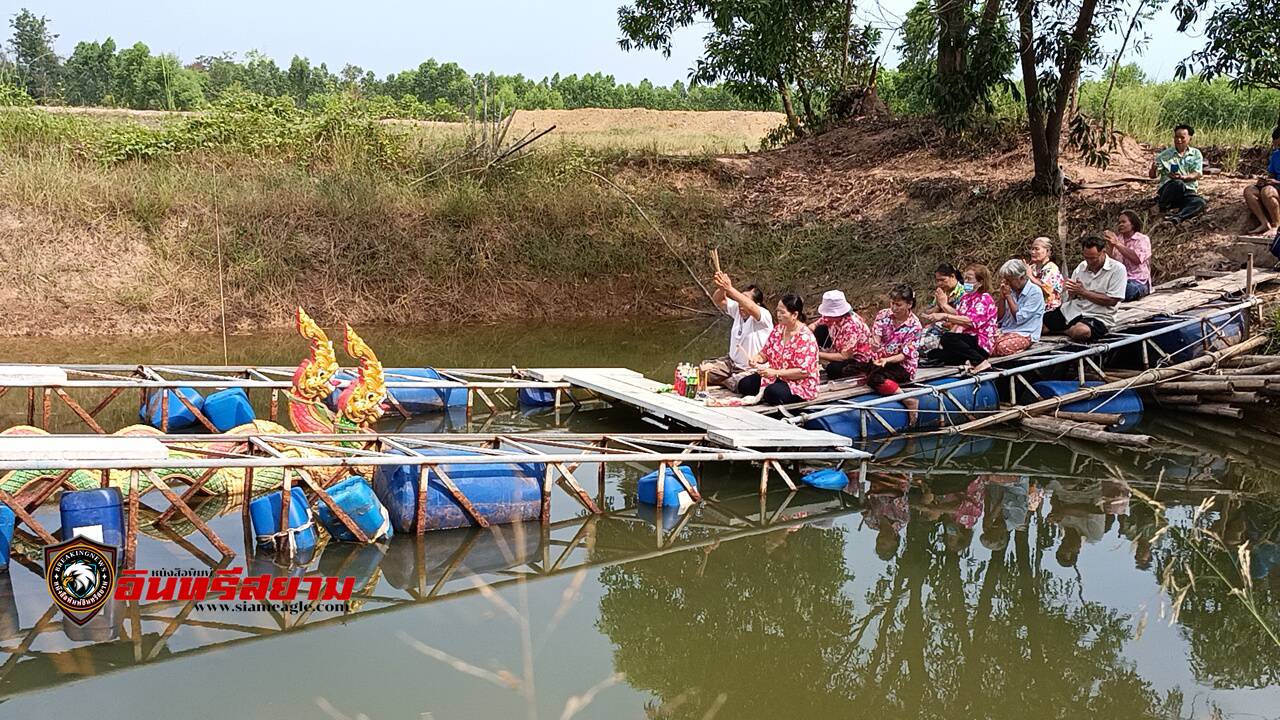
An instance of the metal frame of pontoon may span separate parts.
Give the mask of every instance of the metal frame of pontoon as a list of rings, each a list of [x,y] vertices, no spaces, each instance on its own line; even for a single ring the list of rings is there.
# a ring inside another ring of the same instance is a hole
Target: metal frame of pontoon
[[[48,428],[55,395],[93,432],[106,433],[94,419],[125,390],[137,389],[141,392],[140,404],[145,404],[148,393],[156,390],[184,388],[261,390],[270,392],[268,420],[277,421],[280,411],[280,392],[291,390],[294,367],[241,365],[237,366],[82,364],[6,364],[7,367],[59,370],[68,378],[60,382],[17,381],[0,377],[0,398],[12,388],[25,388],[27,392],[27,424]],[[557,411],[566,399],[577,408],[582,402],[569,383],[537,381],[525,378],[517,368],[481,369],[437,369],[443,380],[421,378],[384,371],[391,409],[407,419],[412,416],[395,398],[395,389],[462,390],[466,392],[466,410],[470,415],[477,397],[492,415],[500,411],[499,402],[512,410],[517,406],[503,393],[525,389],[553,390],[553,406]],[[68,392],[78,389],[109,389],[110,393],[89,411]],[[216,432],[209,420],[179,392],[174,395],[204,427]],[[162,403],[162,430],[167,430],[168,403]],[[351,383],[352,379],[338,379],[334,387],[341,388]],[[37,395],[41,395],[40,410],[37,414]],[[355,369],[345,369],[354,376]]]
[[[598,482],[603,485],[609,464],[656,465],[658,474],[656,506],[662,507],[666,472],[670,474],[696,502],[702,498],[695,487],[676,468],[710,462],[744,462],[761,464],[760,496],[767,494],[769,478],[775,473],[792,491],[798,487],[782,464],[808,461],[840,463],[869,458],[867,453],[847,447],[828,451],[770,451],[708,447],[705,434],[598,434],[540,433],[502,434],[364,434],[310,435],[265,433],[245,435],[168,435],[151,438],[170,448],[199,456],[156,459],[54,459],[0,460],[0,472],[14,470],[41,471],[24,488],[48,481],[19,498],[0,490],[0,499],[45,545],[57,542],[30,512],[63,487],[70,487],[68,478],[75,470],[100,471],[104,487],[110,470],[129,471],[124,558],[125,568],[135,561],[141,491],[158,489],[170,505],[156,522],[162,525],[176,513],[188,520],[226,558],[235,554],[189,506],[218,469],[246,469],[242,493],[247,496],[253,492],[253,471],[258,468],[283,468],[281,527],[288,527],[290,496],[294,474],[361,542],[369,539],[329,495],[324,480],[313,476],[317,470],[387,466],[417,466],[424,469],[419,479],[416,523],[418,535],[425,533],[427,488],[433,476],[477,527],[486,528],[490,525],[443,468],[456,465],[512,463],[542,465],[540,520],[549,523],[552,486],[558,486],[591,514],[602,513],[573,472],[585,464],[598,464]],[[60,440],[89,437],[99,449],[138,440],[130,436],[58,436]],[[206,471],[196,482],[162,471],[180,468]],[[282,452],[289,449],[313,449],[327,454],[320,457],[287,457]],[[164,480],[176,477],[190,486],[180,496]],[[251,533],[247,502],[241,515],[247,540]],[[548,446],[560,452],[540,450],[534,446]],[[360,443],[354,448],[330,443]]]
[[[640,516],[636,506],[542,524],[535,530],[526,525],[496,526],[488,530],[472,528],[466,540],[446,558],[437,578],[429,577],[422,538],[416,538],[413,587],[395,589],[405,597],[381,595],[360,587],[351,597],[362,609],[314,618],[320,601],[311,601],[297,615],[286,610],[270,612],[272,623],[256,624],[190,618],[197,601],[179,599],[123,603],[119,640],[132,645],[135,665],[217,651],[267,637],[334,625],[452,598],[484,594],[515,584],[648,560],[850,515],[863,509],[855,494],[808,492],[814,497],[794,506],[800,491],[792,491],[748,511],[730,505],[751,495],[706,499],[700,506],[682,511],[669,530],[660,514],[651,520]],[[511,546],[511,537],[527,532],[540,533],[536,550],[509,557],[508,567],[460,573],[479,536],[494,532],[505,546]],[[63,624],[55,619],[57,608],[54,604],[31,626],[19,629],[11,640],[0,642],[0,652],[9,655],[0,666],[0,685],[24,657],[37,655],[31,649],[40,635],[59,632]],[[909,467],[862,461],[860,477],[868,471],[944,475],[1016,474],[1055,479],[1058,475],[1006,463],[998,469],[984,468]],[[614,521],[655,526],[657,542],[649,549],[637,544],[609,547],[599,544],[599,525]],[[169,641],[182,626],[238,633],[239,637],[183,649],[169,649]],[[1179,487],[1165,481],[1164,489],[1177,492],[1221,492],[1212,488]],[[149,645],[142,623],[160,623],[163,628]],[[200,558],[211,570],[227,567],[227,560]],[[704,534],[693,538],[683,537],[687,528],[696,528]],[[1136,484],[1131,478],[1105,478]],[[307,567],[320,564],[317,557]]]
[[[863,433],[865,437],[868,416],[880,423],[890,435],[898,434],[880,413],[907,412],[896,408],[880,408],[883,404],[930,395],[945,397],[958,407],[964,407],[952,394],[956,390],[1008,378],[1011,395],[1015,394],[1020,381],[1037,399],[1042,397],[1024,376],[1029,372],[1070,363],[1077,363],[1079,380],[1083,383],[1089,370],[1101,377],[1105,377],[1105,371],[1094,359],[1119,348],[1141,344],[1144,365],[1150,367],[1151,349],[1160,357],[1157,366],[1172,357],[1154,342],[1156,338],[1196,325],[1206,328],[1201,342],[1207,344],[1218,331],[1218,326],[1210,321],[1232,314],[1244,317],[1247,334],[1249,310],[1261,303],[1257,297],[1249,297],[1243,301],[1220,308],[1209,308],[1213,311],[1203,315],[1171,314],[1148,319],[1136,324],[1137,328],[1157,323],[1161,326],[1145,332],[1133,332],[1133,327],[1111,333],[1107,341],[1071,350],[1058,348],[994,360],[996,364],[1018,363],[1014,366],[956,378],[948,383],[923,387],[914,387],[894,395],[880,396],[867,400],[852,398],[811,406],[813,411],[793,414],[785,419],[798,425],[819,418],[852,411],[862,411]]]

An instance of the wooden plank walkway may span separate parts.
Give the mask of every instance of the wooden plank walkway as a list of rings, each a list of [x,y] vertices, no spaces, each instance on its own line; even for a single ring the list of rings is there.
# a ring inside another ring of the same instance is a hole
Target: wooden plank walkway
[[[734,448],[826,448],[849,446],[851,439],[828,432],[806,430],[786,422],[765,416],[746,407],[707,407],[701,402],[660,391],[668,386],[645,377],[635,371],[618,368],[560,368],[556,369],[530,369],[529,375],[539,380],[549,382],[563,381],[638,408],[657,418],[677,421],[688,426],[704,429],[709,439],[718,444]]]

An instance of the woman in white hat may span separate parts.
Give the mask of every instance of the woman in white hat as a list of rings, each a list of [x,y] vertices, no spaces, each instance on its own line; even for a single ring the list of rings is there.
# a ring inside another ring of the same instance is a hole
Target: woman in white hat
[[[825,292],[818,309],[819,318],[810,326],[819,345],[819,360],[826,364],[827,377],[831,380],[858,374],[857,368],[875,358],[871,330],[861,316],[855,312],[842,291],[833,290]]]

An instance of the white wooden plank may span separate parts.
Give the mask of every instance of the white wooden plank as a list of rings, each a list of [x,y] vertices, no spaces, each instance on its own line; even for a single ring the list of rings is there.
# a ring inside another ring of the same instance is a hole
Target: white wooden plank
[[[35,436],[15,436],[0,436],[0,460],[10,461],[29,460],[69,461],[84,460],[166,460],[169,456],[166,446],[155,438],[110,436],[99,437]]]
[[[38,386],[61,385],[66,383],[68,379],[66,372],[61,367],[32,365],[0,365],[0,386]]]
[[[823,431],[804,430],[792,427],[800,432],[779,433],[768,431],[726,431],[711,429],[707,432],[708,439],[725,446],[737,448],[783,447],[790,448],[820,448],[841,447],[851,445],[851,440],[846,437]]]
[[[606,369],[556,369],[553,374],[559,379],[640,408],[656,417],[673,420],[708,431],[708,437],[714,442],[731,447],[782,447],[825,448],[849,445],[850,439],[829,433],[810,431],[776,419],[766,417],[744,407],[708,407],[698,401],[659,391],[668,386],[635,373],[619,373]],[[549,378],[552,374],[545,370],[530,372],[536,377]]]
[[[536,369],[530,369],[526,371],[531,378],[539,382],[563,382],[563,374],[570,372],[577,374],[587,373],[615,377],[643,377],[642,373],[626,368],[540,368]]]

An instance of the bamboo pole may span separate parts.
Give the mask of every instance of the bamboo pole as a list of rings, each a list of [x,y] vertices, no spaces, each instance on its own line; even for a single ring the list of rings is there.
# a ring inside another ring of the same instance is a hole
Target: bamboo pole
[[[1178,377],[1194,370],[1215,365],[1222,360],[1242,354],[1265,344],[1268,340],[1267,336],[1260,335],[1223,350],[1209,353],[1185,362],[1165,368],[1158,368],[1145,371],[1132,378],[1087,388],[1027,405],[1014,408],[969,422],[944,428],[941,432],[948,434],[959,434],[999,424],[1015,418],[1041,415],[1078,401],[1085,400],[1146,384],[1151,384]]]
[[[1105,426],[1118,424],[1123,421],[1123,415],[1118,413],[1104,413],[1072,412],[1060,410],[1054,413],[1054,417],[1064,420],[1076,422],[1091,423]]]
[[[1138,447],[1149,447],[1152,441],[1151,436],[1145,435],[1114,433],[1102,430],[1089,423],[1082,423],[1043,417],[1028,417],[1021,419],[1020,424],[1024,427],[1061,438],[1066,437],[1097,442],[1115,446]]]

